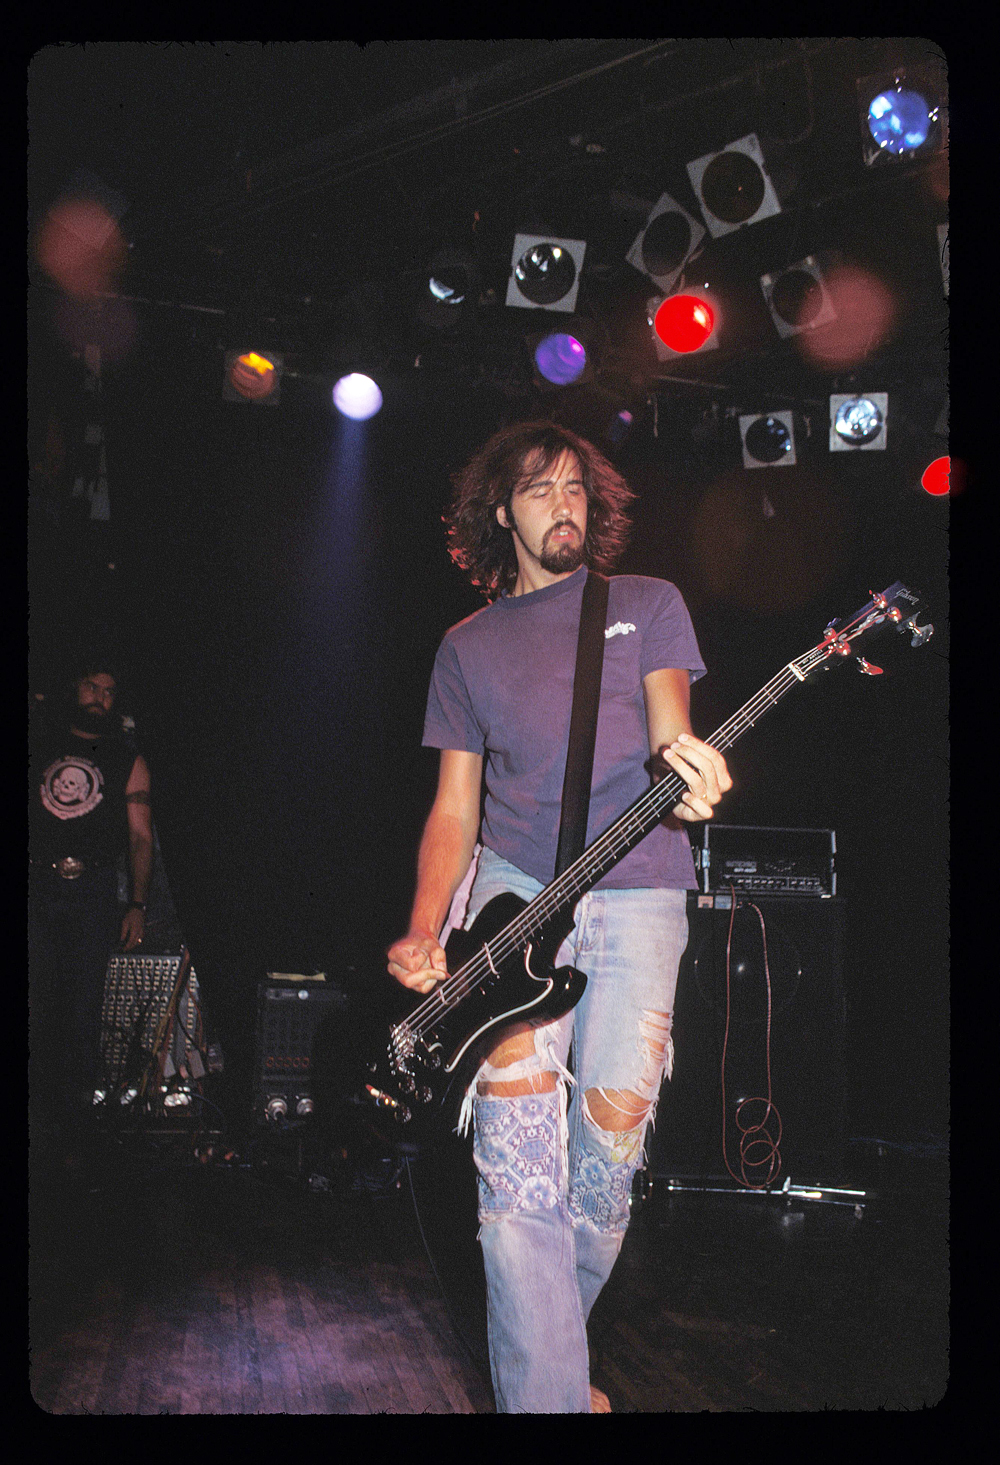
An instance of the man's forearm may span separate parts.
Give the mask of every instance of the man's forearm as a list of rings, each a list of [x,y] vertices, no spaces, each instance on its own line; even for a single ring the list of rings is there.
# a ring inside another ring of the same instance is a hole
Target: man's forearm
[[[153,849],[151,841],[132,836],[130,842],[131,900],[141,904],[146,904],[151,882]]]
[[[478,827],[451,814],[431,812],[424,830],[418,854],[417,886],[410,921],[410,930],[430,933],[437,938],[446,921],[453,897],[467,871],[473,855]]]

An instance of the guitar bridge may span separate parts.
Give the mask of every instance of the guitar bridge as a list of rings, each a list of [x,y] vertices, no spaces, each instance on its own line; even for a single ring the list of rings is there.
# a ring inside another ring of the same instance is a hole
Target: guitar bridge
[[[391,1030],[390,1039],[390,1049],[393,1063],[405,1068],[407,1061],[413,1058],[416,1045],[412,1031],[406,1023],[396,1024]]]

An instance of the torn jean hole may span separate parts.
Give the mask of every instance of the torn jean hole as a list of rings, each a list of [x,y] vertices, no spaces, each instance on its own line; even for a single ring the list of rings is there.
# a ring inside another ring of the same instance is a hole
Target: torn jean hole
[[[620,1088],[593,1086],[581,1094],[584,1121],[579,1130],[568,1205],[575,1225],[588,1224],[600,1233],[623,1236],[628,1225],[630,1213],[629,1201],[633,1178],[644,1158],[644,1139],[648,1127],[654,1120],[659,1091],[665,1074],[672,1072],[673,1058],[670,1014],[647,1012],[643,1013],[638,1042],[641,1071],[629,1084]],[[599,1096],[603,1102],[599,1112],[604,1124],[598,1123],[590,1104]],[[619,1122],[606,1123],[609,1109]]]
[[[461,1137],[467,1135],[472,1121],[475,1102],[486,1096],[478,1094],[479,1083],[512,1082],[548,1072],[555,1072],[562,1082],[558,1087],[562,1088],[563,1084],[576,1085],[573,1076],[559,1058],[555,1050],[556,1040],[550,1025],[536,1027],[533,1034],[534,1052],[506,1066],[496,1066],[485,1060],[475,1074],[464,1095],[456,1131]]]

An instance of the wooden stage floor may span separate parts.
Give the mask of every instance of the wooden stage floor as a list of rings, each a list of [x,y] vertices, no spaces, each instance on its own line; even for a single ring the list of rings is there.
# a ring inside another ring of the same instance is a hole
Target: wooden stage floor
[[[445,1186],[427,1158],[381,1154],[314,1169],[297,1148],[262,1142],[244,1163],[198,1162],[184,1137],[137,1149],[119,1142],[74,1173],[36,1174],[31,1187],[30,1292],[30,1390],[36,1409],[48,1414],[486,1414],[495,1412],[486,1361],[481,1277],[469,1170]],[[850,1181],[866,1192],[862,1206],[736,1191],[731,1181],[701,1180],[700,1188],[671,1190],[661,1177],[636,1212],[619,1264],[591,1319],[592,1380],[606,1391],[616,1413],[715,1412],[912,1411],[942,1402],[948,1385],[947,1179],[943,1155],[902,1146],[859,1155]]]

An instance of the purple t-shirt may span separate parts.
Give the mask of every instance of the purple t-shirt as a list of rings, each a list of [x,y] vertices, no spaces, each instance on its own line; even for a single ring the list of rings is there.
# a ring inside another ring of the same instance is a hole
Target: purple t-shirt
[[[546,885],[554,877],[585,567],[563,580],[520,597],[502,597],[448,630],[437,652],[429,693],[423,745],[484,754],[486,796],[481,838],[485,845]],[[687,669],[692,682],[705,673],[690,617],[678,589],[667,581],[638,575],[610,577],[605,647],[587,838],[588,847],[651,785],[645,765],[650,755],[642,681],[649,672],[665,668]],[[600,880],[597,888],[695,888],[693,857],[686,832],[660,823]]]

